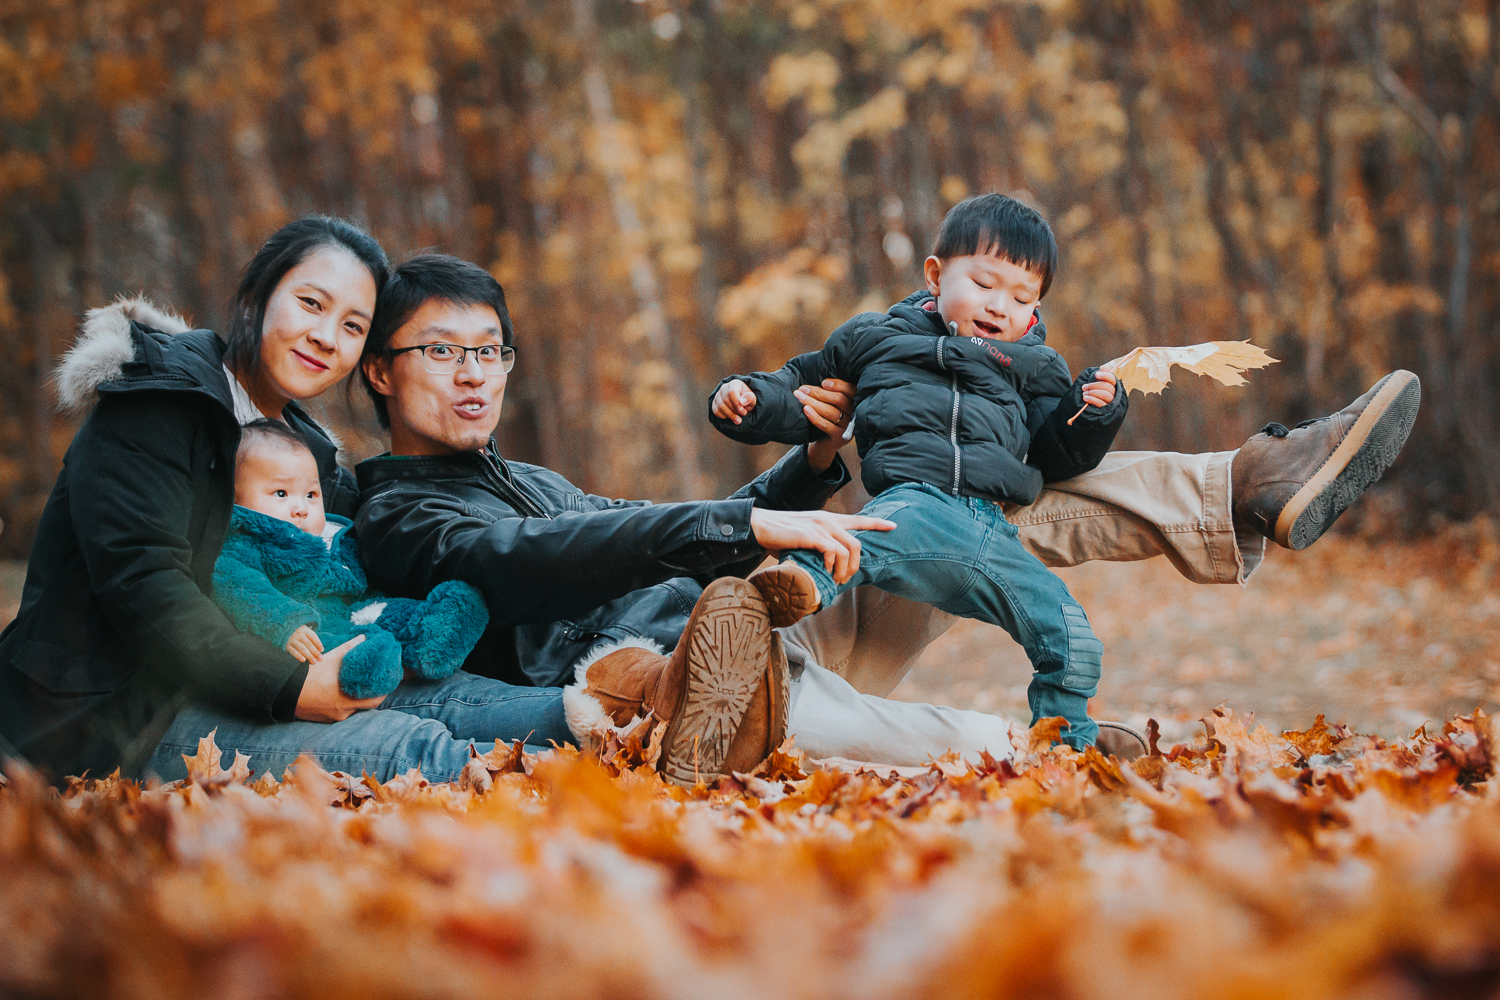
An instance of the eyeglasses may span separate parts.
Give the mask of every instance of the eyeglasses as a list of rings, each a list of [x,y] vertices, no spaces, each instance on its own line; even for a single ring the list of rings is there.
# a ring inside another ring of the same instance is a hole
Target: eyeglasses
[[[413,351],[421,352],[425,369],[432,374],[454,374],[464,367],[469,353],[473,352],[478,361],[481,370],[487,374],[508,374],[514,366],[516,353],[513,347],[498,345],[485,345],[478,347],[463,347],[451,344],[438,343],[395,349],[389,349],[385,352],[391,356]]]

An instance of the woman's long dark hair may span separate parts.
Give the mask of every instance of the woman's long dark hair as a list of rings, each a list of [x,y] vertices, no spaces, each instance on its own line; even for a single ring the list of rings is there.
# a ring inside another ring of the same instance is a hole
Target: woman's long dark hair
[[[272,235],[246,266],[234,298],[227,334],[226,360],[232,368],[249,372],[258,362],[264,316],[268,300],[285,274],[322,247],[337,247],[348,251],[368,269],[374,282],[376,295],[382,290],[389,276],[389,261],[379,243],[354,225],[342,219],[321,215],[309,215],[287,224]]]

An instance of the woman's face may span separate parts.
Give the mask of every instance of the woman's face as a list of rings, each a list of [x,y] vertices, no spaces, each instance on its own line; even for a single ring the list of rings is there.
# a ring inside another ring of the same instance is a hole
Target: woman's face
[[[369,270],[348,251],[332,246],[319,248],[285,274],[268,299],[264,315],[256,381],[285,400],[300,400],[317,396],[348,375],[358,363],[376,301],[376,288]]]

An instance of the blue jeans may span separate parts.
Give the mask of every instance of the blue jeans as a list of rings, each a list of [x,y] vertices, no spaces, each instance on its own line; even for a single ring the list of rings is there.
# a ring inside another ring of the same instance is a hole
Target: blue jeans
[[[226,767],[236,751],[247,754],[256,776],[267,770],[279,778],[300,753],[310,753],[327,770],[359,775],[363,770],[383,782],[416,766],[433,783],[454,780],[465,766],[471,745],[481,754],[493,749],[494,741],[524,740],[529,744],[576,742],[566,723],[560,688],[521,687],[459,671],[443,681],[406,680],[375,709],[362,711],[337,723],[304,722],[262,723],[214,706],[193,702],[179,713],[144,769],[168,781],[187,776],[182,754],[194,755],[199,739],[216,729],[215,743],[225,754]]]
[[[1004,518],[1000,505],[984,500],[951,496],[928,484],[901,484],[878,495],[860,513],[897,522],[895,531],[860,531],[860,569],[848,583],[837,585],[825,569],[821,553],[803,550],[788,556],[813,576],[824,608],[845,591],[864,584],[962,616],[1001,626],[1024,648],[1036,672],[1027,692],[1033,719],[1062,715],[1069,723],[1062,736],[1077,749],[1095,743],[1098,729],[1087,713],[1087,700],[1097,692],[1103,648],[1091,629],[1086,614],[1062,581],[1021,545],[1017,529]]]

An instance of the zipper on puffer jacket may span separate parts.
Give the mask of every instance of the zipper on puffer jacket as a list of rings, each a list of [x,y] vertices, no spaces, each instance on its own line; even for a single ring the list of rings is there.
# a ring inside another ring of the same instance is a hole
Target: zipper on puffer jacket
[[[551,517],[502,472],[499,459],[487,450],[483,452],[486,461],[486,469],[497,492],[510,504],[524,515],[546,518]]]
[[[961,479],[961,452],[957,432],[960,407],[960,395],[958,379],[956,373],[949,373],[952,402],[950,421],[950,441],[953,451],[953,482],[950,490],[955,496],[959,494]],[[937,341],[937,364],[942,371],[948,372],[944,355],[945,338],[939,337]]]

